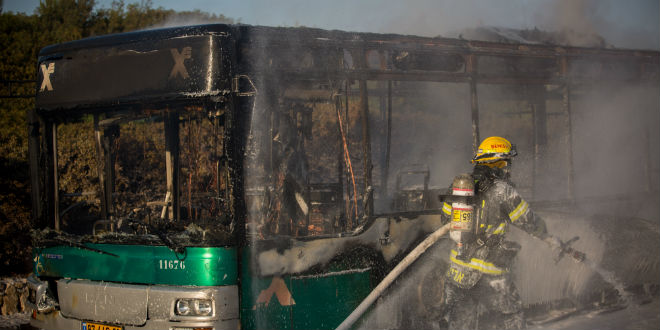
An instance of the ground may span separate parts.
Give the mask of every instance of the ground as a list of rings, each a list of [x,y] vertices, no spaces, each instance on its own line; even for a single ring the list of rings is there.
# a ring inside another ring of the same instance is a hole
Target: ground
[[[627,308],[607,313],[592,312],[570,316],[561,320],[541,325],[529,326],[528,328],[532,330],[587,330],[591,329],[598,330],[641,330],[660,329],[660,297],[655,297],[651,302],[641,305],[633,305]],[[5,316],[0,316],[0,330],[7,330],[30,329],[26,324],[29,320],[29,314],[23,313],[11,317]]]
[[[601,313],[594,311],[582,314],[570,316],[564,319],[541,325],[529,326],[529,329],[538,330],[584,330],[588,329],[607,330],[635,330],[660,329],[660,297],[655,297],[651,302],[641,305],[634,304],[624,309],[607,313]]]
[[[0,330],[11,330],[26,329],[30,329],[29,325],[28,325],[30,317],[31,316],[27,313],[12,314],[14,315],[4,316],[5,315],[0,316]]]

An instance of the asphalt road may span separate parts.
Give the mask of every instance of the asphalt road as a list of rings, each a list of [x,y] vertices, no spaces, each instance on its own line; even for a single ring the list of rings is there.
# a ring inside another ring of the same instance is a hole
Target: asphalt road
[[[588,330],[592,329],[596,330],[660,330],[660,297],[655,297],[651,302],[641,305],[631,305],[624,309],[607,313],[601,313],[594,311],[583,314],[570,316],[564,319],[542,325],[530,326],[529,329],[542,330]]]
[[[655,297],[651,302],[641,305],[632,305],[624,309],[607,313],[601,313],[594,311],[581,314],[573,315],[561,320],[541,325],[532,325],[527,328],[531,330],[637,330],[660,330],[660,297]],[[0,316],[0,330],[22,330],[33,329],[27,324],[29,321],[29,315],[25,313],[12,316]]]

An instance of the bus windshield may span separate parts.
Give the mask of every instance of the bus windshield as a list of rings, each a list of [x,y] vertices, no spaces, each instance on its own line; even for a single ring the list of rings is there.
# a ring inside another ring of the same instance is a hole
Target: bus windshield
[[[57,220],[61,231],[77,239],[95,237],[92,241],[135,244],[163,244],[176,247],[191,246],[214,246],[228,244],[232,218],[230,205],[228,160],[224,146],[224,110],[208,110],[202,106],[188,106],[177,109],[152,109],[91,113],[73,120],[68,118],[53,126],[56,151]]]

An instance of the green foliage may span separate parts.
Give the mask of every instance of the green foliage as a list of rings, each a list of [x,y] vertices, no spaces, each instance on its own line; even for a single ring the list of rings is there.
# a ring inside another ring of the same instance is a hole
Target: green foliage
[[[46,0],[41,2],[37,10],[38,20],[37,19],[38,40],[46,44],[57,43],[79,39],[90,35],[90,29],[93,24],[93,14],[94,0]]]
[[[164,123],[131,122],[121,126],[120,134],[113,153],[117,155],[115,164],[116,192],[126,191],[135,193],[153,195],[160,193],[164,195],[165,191],[165,180],[162,175],[165,171],[165,162]]]
[[[29,271],[30,251],[29,246],[30,210],[29,175],[27,157],[27,127],[25,118],[26,110],[34,106],[34,99],[0,99],[0,170],[3,174],[0,179],[0,276],[16,273],[23,273]],[[33,79],[36,74],[36,48],[34,47],[36,31],[36,17],[19,14],[2,13],[0,17],[0,32],[3,36],[0,41],[0,80],[18,80]],[[34,94],[34,84],[24,84],[11,89],[14,94],[25,95]],[[9,94],[8,86],[3,84],[1,92],[3,96]]]
[[[3,174],[0,178],[0,277],[14,273],[24,273],[30,270],[31,251],[29,234],[30,230],[30,200],[28,184],[29,180],[26,161],[16,161],[1,157],[0,162],[0,170]]]
[[[221,23],[233,23],[232,19],[223,16],[195,11],[177,12],[160,7],[154,8],[149,0],[126,5],[123,0],[114,1],[109,8],[98,8],[95,0],[42,0],[32,16],[19,13],[0,13],[0,96],[9,95],[8,80],[37,80],[37,54],[44,46],[105,34],[126,32],[140,29],[178,24]],[[29,272],[29,248],[30,208],[28,152],[26,112],[34,106],[34,98],[13,99],[0,97],[0,170],[3,174],[0,180],[0,251],[1,275],[10,272]],[[95,151],[92,138],[77,135],[83,128],[66,127],[59,129],[61,145],[59,167],[61,174],[61,183],[67,191],[80,192],[91,185],[97,169],[95,162]],[[38,86],[33,82],[11,86],[13,95],[34,95]]]
[[[96,162],[96,151],[94,143],[94,132],[92,122],[90,120],[79,123],[63,124],[58,127],[58,176],[59,189],[66,193],[79,193],[86,192],[91,187],[98,187],[98,178]]]

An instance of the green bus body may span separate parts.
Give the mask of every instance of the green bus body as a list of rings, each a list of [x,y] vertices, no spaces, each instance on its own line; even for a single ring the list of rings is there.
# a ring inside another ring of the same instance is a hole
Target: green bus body
[[[331,267],[323,273],[306,275],[284,275],[280,277],[262,277],[256,276],[250,266],[251,250],[246,248],[243,253],[242,274],[248,275],[242,277],[241,298],[241,329],[262,329],[266,328],[283,329],[335,329],[369,293],[377,283],[373,283],[372,271],[370,267],[359,268]]]
[[[282,306],[274,292],[266,303],[257,302],[259,296],[253,293],[267,292],[274,282],[272,278],[248,277],[246,283],[241,292],[241,319],[242,329],[261,329],[265,328],[288,329],[335,329],[369,293],[372,287],[369,271],[358,271],[345,274],[335,274],[331,273],[315,276],[285,276],[281,279],[291,293],[294,303],[287,306]]]
[[[62,246],[34,249],[34,276],[46,278],[85,279],[94,281],[171,286],[214,286],[237,285],[239,281],[237,247],[187,247],[184,254],[179,254],[164,246],[124,245],[114,244],[85,244],[86,248]],[[340,324],[373,288],[371,268],[351,269],[330,269],[327,273],[308,275],[288,275],[280,277],[259,277],[249,268],[250,250],[244,248],[241,274],[240,309],[241,329],[275,328],[280,329],[334,329]],[[285,293],[291,296],[280,297]]]
[[[87,279],[97,281],[143,284],[165,285],[204,286],[237,285],[238,280],[236,248],[188,247],[183,254],[178,254],[164,246],[121,245],[115,244],[89,244],[85,246],[98,251],[74,247],[62,246],[36,249],[34,259],[34,272],[36,276],[59,278]],[[102,251],[109,254],[97,252]]]

